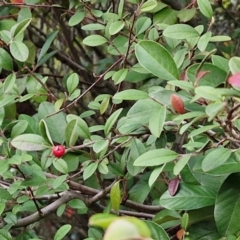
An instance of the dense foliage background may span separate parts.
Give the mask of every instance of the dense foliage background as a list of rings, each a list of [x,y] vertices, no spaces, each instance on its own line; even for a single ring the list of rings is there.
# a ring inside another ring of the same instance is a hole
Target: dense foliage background
[[[240,63],[239,52],[240,22],[238,1],[182,0],[177,1],[139,0],[68,0],[55,1],[25,0],[1,1],[0,6],[0,200],[0,239],[90,240],[105,239],[125,240],[216,239],[240,240],[240,149],[240,109]],[[65,147],[65,153],[57,154],[51,150],[58,145]]]

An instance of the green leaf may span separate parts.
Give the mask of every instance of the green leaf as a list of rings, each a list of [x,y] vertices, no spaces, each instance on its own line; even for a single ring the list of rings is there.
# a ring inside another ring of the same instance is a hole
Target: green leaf
[[[16,80],[16,75],[13,73],[9,75],[8,76],[5,80],[3,86],[4,94],[9,93],[7,92],[11,91],[15,84]]]
[[[221,36],[214,36],[210,38],[210,42],[219,42],[230,41],[231,39],[231,37],[223,35],[219,35]]]
[[[118,14],[122,19],[122,15],[124,7],[124,0],[120,0],[118,6]]]
[[[98,162],[92,162],[94,163],[90,163],[84,170],[83,175],[83,180],[85,180],[92,176],[96,170],[98,166]]]
[[[14,38],[15,38],[19,35],[24,32],[24,31],[28,26],[30,23],[32,19],[25,19],[15,25],[11,28],[11,33],[13,37]]]
[[[74,89],[75,90],[79,83],[79,78],[78,74],[74,73],[70,75],[67,79],[67,87],[69,94],[73,93]]]
[[[21,185],[24,186],[38,186],[46,183],[46,179],[47,181],[45,174],[44,176],[44,172],[40,169],[39,169],[40,167],[36,165],[32,165],[34,166],[31,166],[32,173],[28,177],[26,180],[22,181]]]
[[[44,139],[45,141],[52,145],[54,145],[52,139],[51,140],[51,135],[50,135],[46,121],[42,119],[39,124],[39,128],[41,135]]]
[[[229,176],[222,185],[217,195],[215,207],[214,211],[214,215],[216,223],[219,233],[223,236],[227,236],[231,234],[235,234],[240,231],[240,224],[239,226],[240,216],[239,214],[240,210],[240,199],[239,188],[240,174],[238,173],[234,173]]]
[[[171,81],[169,81],[168,84],[169,84],[180,87],[181,88],[187,90],[193,90],[194,88],[192,83],[190,82],[175,80]]]
[[[0,236],[1,240],[12,240],[12,238],[9,232],[10,231],[8,231],[4,229],[0,229]]]
[[[141,5],[140,11],[143,12],[148,12],[152,10],[157,6],[157,2],[154,0],[149,0],[147,1]]]
[[[170,240],[170,239],[167,233],[161,226],[156,223],[152,221],[150,221],[144,220],[145,224],[146,223],[150,230],[151,231],[151,235],[152,239],[157,240]]]
[[[202,164],[202,168],[204,172],[207,172],[220,166],[228,160],[232,153],[230,149],[226,148],[218,148],[213,150],[204,157]]]
[[[148,182],[149,186],[152,187],[152,186],[156,181],[158,178],[160,174],[163,170],[166,165],[166,164],[161,165],[163,166],[157,167],[151,172]]]
[[[170,54],[164,47],[157,43],[153,41],[150,41],[144,40],[135,45],[135,53],[138,61],[140,65],[148,71],[156,76],[157,76],[162,79],[169,80],[177,80],[179,77],[178,69],[174,60]]]
[[[112,208],[117,214],[118,212],[120,207],[121,199],[121,192],[119,182],[118,180],[111,188],[110,193],[110,200]]]
[[[71,208],[80,209],[78,210],[86,209],[87,207],[83,201],[79,199],[72,199],[74,200],[70,200],[68,203],[68,204]]]
[[[16,97],[17,96],[11,95],[3,95],[5,96],[0,96],[0,108],[6,106],[13,104],[15,101],[14,101]]]
[[[85,31],[89,31],[104,30],[105,28],[105,26],[101,24],[95,23],[92,23],[85,25],[80,28]]]
[[[104,229],[106,229],[112,222],[118,218],[116,215],[105,213],[99,213],[92,215],[89,220],[89,225],[92,226],[100,227]]]
[[[200,51],[203,51],[201,52],[205,51],[206,48],[211,38],[211,34],[212,36],[211,32],[207,32],[201,36],[197,44],[198,47]]]
[[[119,109],[116,111],[108,118],[104,127],[104,132],[105,136],[107,136],[111,130],[116,121],[123,109],[121,109],[123,108]]]
[[[39,135],[35,134],[24,134],[16,137],[11,141],[12,146],[20,150],[27,151],[38,151],[46,149],[46,143],[43,138]]]
[[[103,114],[105,113],[109,105],[110,97],[112,96],[109,96],[105,97],[101,103],[100,108],[100,113]]]
[[[2,68],[6,70],[11,71],[13,68],[13,63],[12,59],[10,55],[4,48],[0,48],[0,68]]]
[[[54,179],[54,180],[51,185],[53,189],[56,189],[64,183],[68,176],[69,175],[62,175],[58,177]]]
[[[128,70],[126,69],[120,69],[120,70],[114,73],[112,77],[113,80],[116,85],[120,83],[125,80],[128,73]]]
[[[187,227],[189,223],[189,214],[185,212],[182,216],[181,223],[181,228],[186,231],[187,229]]]
[[[160,205],[164,207],[165,208],[175,210],[187,210],[196,209],[212,205],[214,205],[215,202],[216,192],[206,187],[198,185],[194,185],[185,183],[180,183],[180,185],[179,190],[175,196],[171,196],[167,190],[161,197],[160,200]]]
[[[182,114],[174,118],[174,119],[172,120],[181,122],[185,119],[188,119],[198,117],[205,116],[205,113],[204,112],[196,111],[192,111],[194,112],[190,112],[183,114]]]
[[[90,133],[89,128],[86,122],[81,118],[75,115],[71,114],[67,115],[67,121],[69,122],[74,119],[76,119],[78,124],[78,128],[76,129],[78,133],[79,137],[81,137],[85,139],[90,139]]]
[[[160,106],[159,104],[159,110],[157,111],[155,110],[151,115],[149,119],[149,128],[151,132],[155,137],[159,138],[163,129],[164,123],[165,123],[166,113],[166,107],[164,106]]]
[[[67,163],[62,159],[60,158],[53,161],[53,166],[60,172],[66,174],[68,173],[68,168]]]
[[[182,170],[188,162],[191,156],[191,154],[187,154],[187,155],[182,156],[177,162],[174,167],[173,171],[174,175],[178,175]]]
[[[189,138],[202,134],[200,133],[203,133],[214,128],[219,127],[219,126],[217,123],[216,125],[212,125],[204,126],[200,128],[196,129],[189,133],[191,134],[188,135],[188,139]]]
[[[113,96],[113,99],[122,100],[136,100],[149,98],[149,95],[145,92],[139,90],[133,89],[127,89],[129,90],[125,90],[117,93]]]
[[[74,119],[69,122],[68,123],[65,130],[66,142],[67,146],[74,146],[78,139],[79,135],[79,127],[78,120],[76,119]]]
[[[229,67],[232,74],[236,74],[236,73],[240,72],[240,57],[232,57],[229,61]]]
[[[158,213],[157,213],[153,219],[153,221],[159,224],[160,224],[173,220],[180,220],[181,218],[181,216],[177,211],[173,210],[164,209],[162,210]]]
[[[45,150],[42,154],[41,159],[41,167],[44,171],[45,170],[52,164],[54,157],[50,157],[52,156],[52,150],[50,149]]]
[[[129,199],[135,202],[142,203],[147,199],[150,193],[151,189],[148,184],[147,181],[139,180],[130,190],[128,193],[129,193]]]
[[[137,35],[142,33],[146,31],[151,25],[151,19],[148,17],[142,17],[138,18],[135,24],[136,32]]]
[[[221,98],[221,94],[214,89],[213,87],[207,86],[201,86],[196,88],[195,89],[195,93],[200,97],[202,97],[209,100],[215,101],[219,101]]]
[[[66,225],[61,226],[58,230],[54,236],[54,240],[60,240],[64,238],[71,229],[73,227],[69,224],[64,224]]]
[[[171,150],[167,149],[153,149],[155,150],[151,150],[145,153],[136,159],[134,163],[135,166],[158,166],[168,162],[170,162],[174,160],[178,157],[178,154],[175,152]]]
[[[187,22],[193,18],[195,16],[196,12],[196,8],[195,7],[191,7],[193,8],[187,9],[186,8],[179,11],[178,10],[177,16],[181,22]]]
[[[173,25],[168,27],[163,31],[163,35],[166,37],[172,38],[175,39],[185,39],[199,37],[199,34],[197,30],[190,26],[186,24],[175,24]]]
[[[3,212],[6,206],[7,205],[3,202],[0,202],[0,214],[1,216]]]
[[[189,235],[187,236],[192,240],[206,240],[206,238],[209,240],[214,240],[223,238],[222,237],[222,235],[220,235],[216,227],[216,225],[214,221],[202,221],[193,225],[188,228]],[[187,240],[186,237],[185,239]]]
[[[74,26],[80,23],[84,18],[86,14],[85,12],[78,12],[73,15],[71,17],[68,22],[69,27],[70,26]]]
[[[86,39],[85,37],[82,43],[88,46],[91,46],[92,47],[101,45],[107,42],[108,40],[105,38],[99,35],[89,35],[91,36],[87,36]]]
[[[56,37],[59,31],[54,31],[48,35],[46,40],[42,48],[38,57],[38,65],[40,65],[40,61],[48,50],[55,37]]]
[[[108,140],[102,139],[104,140],[99,140],[94,143],[93,145],[93,149],[95,153],[98,153],[102,151],[107,148],[109,144],[109,140]]]
[[[20,120],[12,129],[11,136],[12,138],[16,137],[25,131],[28,126],[28,122],[25,120]]]
[[[0,188],[0,199],[11,200],[12,198],[12,197],[9,192],[5,189],[1,187]]]
[[[137,167],[133,165],[135,160],[141,155],[145,153],[146,151],[145,146],[143,142],[137,138],[136,138],[131,141],[130,152],[128,156],[129,160],[127,162],[127,167],[128,173],[132,175],[133,176],[135,176],[140,173],[143,169],[143,167]]]
[[[13,57],[17,60],[21,62],[25,62],[28,58],[29,54],[29,51],[26,45],[20,41],[12,41],[10,44],[10,51]]]
[[[46,54],[38,61],[37,66],[40,66],[47,62],[47,61],[55,55],[58,51],[59,50],[55,50],[53,51],[52,51]]]
[[[205,17],[210,18],[212,17],[213,13],[213,11],[210,3],[209,0],[197,0],[198,6],[201,12]]]
[[[81,90],[79,89],[75,89],[73,92],[68,98],[69,101],[73,101],[75,99],[80,96]]]
[[[205,110],[207,115],[209,116],[208,120],[209,122],[213,120],[216,115],[222,110],[225,108],[225,102],[214,102],[216,103],[212,103],[208,104]]]
[[[65,133],[66,123],[65,114],[62,112],[58,113],[49,117],[46,116],[53,114],[55,111],[54,105],[52,103],[48,102],[42,102],[39,107],[38,110],[38,115],[39,119],[44,119],[48,127],[49,132],[51,137],[54,142],[62,144],[65,140]]]
[[[165,24],[166,24],[166,26],[175,24],[177,22],[177,18],[176,11],[170,8],[165,8],[155,14],[154,15],[153,20],[154,24],[160,24],[158,23]]]
[[[101,161],[99,165],[98,166],[98,170],[100,173],[105,175],[108,174],[109,171],[108,166],[108,161]]]
[[[120,21],[115,21],[117,22],[113,22],[110,26],[109,29],[109,33],[110,35],[114,35],[121,31],[124,27],[124,22]]]
[[[212,63],[216,66],[228,73],[229,69],[229,60],[221,56],[216,55],[212,55]]]
[[[16,21],[21,22],[23,20],[32,18],[31,10],[30,6],[29,8],[19,8],[21,9],[18,13],[18,20]],[[28,1],[25,2],[28,3]],[[32,1],[34,0],[29,0]],[[37,1],[39,0],[35,0]]]

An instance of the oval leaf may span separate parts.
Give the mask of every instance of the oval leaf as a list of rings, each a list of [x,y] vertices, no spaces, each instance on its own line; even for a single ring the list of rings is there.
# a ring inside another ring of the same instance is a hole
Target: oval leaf
[[[121,201],[121,193],[119,181],[117,181],[112,187],[110,191],[110,197],[111,205],[113,210],[118,213]]]
[[[128,89],[130,90],[125,90],[121,92],[116,93],[113,97],[113,99],[124,100],[134,100],[145,99],[149,97],[147,93],[139,90],[133,89]]]
[[[71,230],[72,226],[69,224],[67,224],[59,228],[54,237],[54,240],[59,240],[63,239],[70,230]]]
[[[194,185],[185,183],[181,183],[180,188],[178,192],[175,196],[171,196],[167,190],[161,197],[160,200],[160,205],[168,209],[177,210],[188,210],[201,208],[207,206],[213,205],[215,202],[216,192],[206,187],[205,187],[198,185]]]
[[[25,62],[28,58],[29,54],[29,50],[25,44],[20,41],[13,41],[12,43],[11,41],[10,47],[10,51],[13,57],[17,60],[21,62]]]
[[[217,195],[215,208],[214,211],[214,215],[217,227],[219,231],[219,233],[223,236],[227,236],[231,234],[235,234],[240,231],[239,219],[240,205],[239,185],[240,179],[240,174],[238,173],[234,173],[236,174],[231,174],[225,181],[220,188],[220,189]]]
[[[167,149],[154,149],[156,150],[152,150],[145,153],[136,159],[134,163],[135,166],[157,166],[165,163],[170,162],[174,160],[178,157],[178,154],[175,152],[171,150]]]
[[[18,136],[11,141],[11,144],[16,148],[20,150],[27,151],[36,151],[43,150],[47,148],[45,144],[47,144],[46,143],[43,138],[39,135],[33,134],[24,134]]]
[[[105,38],[99,35],[91,35],[87,37],[83,40],[83,44],[87,45],[88,46],[92,46],[92,47],[101,45],[107,42],[108,40]]]
[[[138,61],[140,65],[148,71],[156,76],[157,76],[162,79],[169,80],[177,80],[179,77],[178,69],[174,60],[168,51],[163,47],[159,44],[155,42],[145,40],[147,41],[142,41],[135,46],[135,53]]]
[[[13,68],[13,63],[12,59],[10,55],[5,49],[1,48],[0,49],[0,68],[4,68],[3,69],[11,71]]]
[[[199,33],[192,27],[188,25],[184,24],[176,24],[168,27],[163,31],[163,35],[166,37],[177,39],[185,39],[199,37]]]
[[[206,172],[216,168],[219,166],[220,166],[228,160],[232,153],[230,149],[224,148],[217,148],[219,149],[215,149],[205,156],[204,160],[203,158],[202,167],[203,171]]]

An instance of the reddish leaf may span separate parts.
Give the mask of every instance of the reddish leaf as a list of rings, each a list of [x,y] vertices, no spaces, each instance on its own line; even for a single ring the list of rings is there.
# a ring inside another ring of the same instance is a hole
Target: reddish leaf
[[[187,79],[186,71],[182,71],[184,72],[181,72],[180,76],[180,80],[182,80],[186,81]]]
[[[176,235],[178,240],[182,240],[185,234],[185,231],[182,229],[180,229],[177,233]]]
[[[211,72],[209,71],[199,71],[196,78],[196,81],[198,81],[203,78],[203,77],[209,73]]]
[[[195,83],[194,84],[196,88],[199,82],[203,77],[209,73],[211,72],[209,71],[199,71],[196,77]]]
[[[180,179],[177,177],[173,179],[169,182],[168,189],[170,195],[173,196],[177,193],[179,187]]]
[[[177,95],[176,94],[172,94],[170,100],[173,107],[176,112],[182,114],[186,111],[184,109],[184,104],[182,99]]]
[[[23,4],[25,2],[22,0],[11,0],[11,3]]]
[[[228,78],[228,83],[235,87],[240,87],[240,72],[237,73],[233,75]]]
[[[71,218],[74,212],[73,209],[69,208],[66,209],[66,214],[68,218]]]

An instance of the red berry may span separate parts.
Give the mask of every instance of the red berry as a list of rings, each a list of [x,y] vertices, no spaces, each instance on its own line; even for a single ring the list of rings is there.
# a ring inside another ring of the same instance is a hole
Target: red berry
[[[56,145],[58,146],[54,146],[52,149],[52,152],[55,157],[60,158],[65,154],[65,147],[61,145]]]

